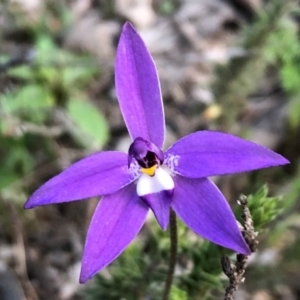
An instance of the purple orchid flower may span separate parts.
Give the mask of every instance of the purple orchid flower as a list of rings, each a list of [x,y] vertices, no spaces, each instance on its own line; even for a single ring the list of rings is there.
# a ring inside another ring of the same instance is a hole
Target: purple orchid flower
[[[164,231],[168,226],[170,207],[174,210],[184,223],[201,236],[215,243],[243,254],[249,254],[250,250],[244,240],[228,203],[217,187],[207,178],[208,176],[229,174],[287,164],[286,159],[272,151],[249,141],[225,133],[204,131],[195,132],[181,139],[164,152],[162,151],[165,135],[164,114],[158,75],[153,61],[144,43],[130,23],[125,23],[118,46],[115,71],[116,88],[120,106],[127,127],[133,141],[127,153],[112,151],[100,152],[89,156],[72,165],[61,173],[47,182],[34,193],[25,204],[26,209],[41,205],[66,202],[102,195],[102,199],[99,203],[92,218],[88,231],[84,250],[80,282],[83,283],[115,259],[123,251],[139,232],[145,221],[150,207],[160,225]]]

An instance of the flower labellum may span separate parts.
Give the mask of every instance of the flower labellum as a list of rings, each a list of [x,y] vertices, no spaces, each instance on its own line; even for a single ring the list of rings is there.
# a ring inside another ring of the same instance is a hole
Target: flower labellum
[[[142,40],[130,23],[126,23],[123,28],[117,51],[115,70],[115,80],[119,104],[128,130],[133,141],[127,153],[112,151],[95,153],[77,162],[41,186],[26,202],[25,208],[31,208],[42,205],[66,202],[103,195],[94,213],[88,231],[83,256],[80,280],[82,284],[115,259],[129,244],[139,232],[145,221],[150,207],[163,230],[168,227],[170,208],[172,208],[185,224],[201,236],[217,244],[243,254],[249,254],[250,251],[241,234],[234,216],[227,201],[219,190],[207,177],[217,175],[231,174],[286,164],[289,162],[285,158],[268,149],[254,143],[226,133],[205,131],[195,132],[181,139],[163,153],[165,134],[164,113],[158,76],[153,60]]]

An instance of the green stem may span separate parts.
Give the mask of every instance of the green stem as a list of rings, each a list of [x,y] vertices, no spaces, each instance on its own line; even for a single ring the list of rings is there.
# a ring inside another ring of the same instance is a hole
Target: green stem
[[[164,291],[162,300],[169,300],[170,293],[173,280],[175,267],[177,259],[177,246],[178,242],[177,231],[177,224],[176,215],[175,213],[171,208],[170,213],[170,243],[170,250],[169,265],[167,277],[165,283]]]

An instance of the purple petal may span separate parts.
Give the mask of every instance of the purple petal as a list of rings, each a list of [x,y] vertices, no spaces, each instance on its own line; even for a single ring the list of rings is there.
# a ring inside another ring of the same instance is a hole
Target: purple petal
[[[104,196],[98,205],[92,218],[88,231],[84,249],[80,279],[81,284],[85,282],[121,254],[124,250],[134,238],[140,230],[145,221],[148,210],[148,208],[136,194],[136,186],[132,184],[111,195]]]
[[[58,175],[51,179],[43,185],[29,198],[24,207],[28,209],[41,205],[72,201],[101,195],[113,193],[127,185],[135,179],[133,174],[130,173],[127,165],[128,155],[124,153],[112,151],[107,152],[100,152],[89,156],[75,163]]]
[[[192,178],[196,178],[235,173],[248,171],[280,165],[289,164],[288,160],[276,153],[266,148],[254,143],[229,134],[218,132],[200,131],[189,135],[181,139],[168,149],[165,154],[165,164],[172,170],[180,175]]]
[[[120,39],[117,51],[115,71],[115,76],[116,88],[120,106],[127,127],[132,139],[141,137],[154,143],[161,149],[163,145],[165,132],[164,123],[164,115],[159,81],[156,69],[153,60],[140,36],[137,33],[130,23],[127,22],[124,26]]]
[[[173,209],[182,220],[188,226],[198,234],[208,240],[222,246],[243,254],[249,254],[251,253],[240,232],[235,218],[228,203],[216,186],[209,180],[205,178],[194,179],[178,176],[174,176],[175,186],[172,204]]]
[[[169,216],[170,212],[171,202],[173,191],[161,191],[161,192],[145,195],[141,197],[151,209],[153,212],[159,224],[163,230],[166,230],[168,226],[169,222]]]

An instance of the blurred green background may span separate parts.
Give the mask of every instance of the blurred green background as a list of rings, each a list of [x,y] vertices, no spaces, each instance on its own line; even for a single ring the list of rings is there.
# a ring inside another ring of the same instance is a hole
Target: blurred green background
[[[236,299],[266,300],[273,299],[300,300],[300,208],[299,204],[300,180],[300,81],[299,2],[291,0],[139,0],[75,0],[71,1],[47,0],[2,0],[0,4],[0,300],[104,299],[113,300],[160,299],[167,268],[169,243],[168,234],[160,229],[151,214],[137,239],[114,263],[85,285],[78,284],[81,256],[87,227],[98,199],[43,207],[27,211],[23,211],[23,205],[29,195],[44,182],[77,160],[91,153],[105,149],[127,151],[130,141],[117,102],[114,83],[114,65],[115,51],[122,26],[126,20],[131,21],[144,39],[155,60],[160,77],[166,116],[167,133],[166,148],[183,135],[198,130],[217,130],[233,133],[275,150],[289,159],[292,165],[243,174],[213,178],[231,204],[239,218],[240,212],[235,202],[241,193],[249,196],[249,205],[259,237],[259,250],[251,257],[246,273],[246,280],[236,293]],[[220,256],[227,251],[201,239],[179,222],[179,258],[176,268],[172,299],[222,299],[227,280],[221,271]]]

